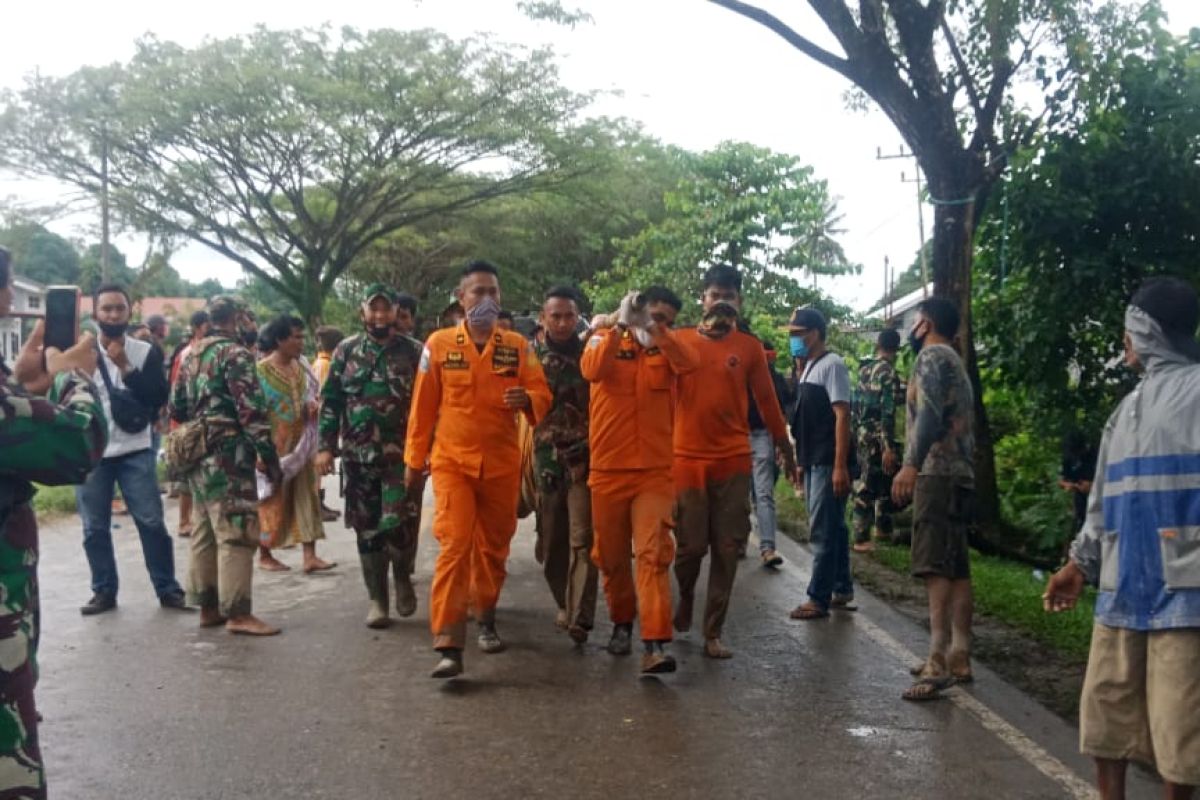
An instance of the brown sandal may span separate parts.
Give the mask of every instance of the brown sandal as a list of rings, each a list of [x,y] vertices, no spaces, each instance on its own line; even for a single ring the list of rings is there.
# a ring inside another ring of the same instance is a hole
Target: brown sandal
[[[953,686],[956,682],[954,677],[948,674],[919,677],[902,695],[902,699],[912,702],[925,702],[940,699],[943,691]]]
[[[828,609],[824,608],[813,602],[809,601],[795,608],[790,614],[790,619],[806,621],[830,617]]]

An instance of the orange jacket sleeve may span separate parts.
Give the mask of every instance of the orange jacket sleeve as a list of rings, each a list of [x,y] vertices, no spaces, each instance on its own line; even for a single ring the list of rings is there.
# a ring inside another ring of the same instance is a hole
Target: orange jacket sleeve
[[[434,356],[432,349],[436,343],[425,344],[413,390],[404,453],[406,465],[416,470],[423,470],[428,463],[442,395],[441,365]]]
[[[765,351],[756,343],[757,358],[750,360],[749,379],[750,387],[756,405],[766,427],[776,441],[788,440],[788,430],[770,373],[770,369],[766,361]]]
[[[694,349],[681,340],[673,330],[660,328],[660,334],[653,343],[660,348],[674,373],[680,375],[693,371],[700,366],[699,356]]]
[[[621,333],[617,328],[613,327],[604,332],[595,332],[586,344],[580,362],[581,373],[585,380],[594,383],[602,382],[607,376],[616,360],[616,354],[620,346]]]
[[[531,343],[527,343],[523,352],[520,379],[522,385],[525,389],[530,398],[530,407],[524,411],[531,427],[535,427],[548,414],[553,402],[553,396],[545,377],[541,362],[537,356]]]

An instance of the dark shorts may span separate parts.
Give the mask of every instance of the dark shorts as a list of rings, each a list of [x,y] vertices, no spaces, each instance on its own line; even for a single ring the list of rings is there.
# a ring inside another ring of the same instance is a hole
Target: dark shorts
[[[911,574],[916,577],[942,577],[952,579],[965,579],[970,577],[968,535],[973,513],[974,489],[957,477],[918,476],[913,500],[913,530],[911,550]]]

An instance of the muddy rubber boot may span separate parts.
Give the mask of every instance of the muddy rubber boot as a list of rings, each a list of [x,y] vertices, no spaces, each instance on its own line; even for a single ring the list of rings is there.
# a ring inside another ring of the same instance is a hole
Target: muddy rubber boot
[[[477,642],[479,648],[483,653],[492,654],[503,652],[507,647],[498,634],[495,619],[495,608],[480,614]]]
[[[364,579],[370,602],[365,624],[370,628],[377,629],[385,628],[390,625],[388,606],[388,572],[389,560],[387,554],[382,552],[360,553],[360,560]]]
[[[393,560],[392,564],[393,570],[395,594],[395,605],[397,613],[400,617],[405,618],[412,616],[417,610],[417,598],[410,574],[406,565],[400,560]]]

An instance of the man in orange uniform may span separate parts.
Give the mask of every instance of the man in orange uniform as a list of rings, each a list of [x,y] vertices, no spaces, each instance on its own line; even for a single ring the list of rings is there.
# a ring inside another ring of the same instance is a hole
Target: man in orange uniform
[[[680,377],[674,436],[674,474],[678,511],[676,575],[681,595],[674,622],[677,631],[686,632],[692,625],[694,590],[705,554],[711,553],[703,628],[705,656],[723,659],[733,656],[720,640],[736,573],[737,562],[751,530],[747,502],[750,492],[752,465],[749,420],[749,399],[751,394],[790,476],[795,472],[787,426],[773,384],[761,341],[737,328],[741,299],[741,277],[734,267],[719,264],[706,272],[702,300],[704,315],[699,327],[680,331],[678,338],[696,352],[700,366]]]
[[[440,545],[431,592],[431,623],[435,647],[442,656],[432,676],[445,679],[461,673],[469,602],[474,608],[480,627],[478,646],[488,654],[505,649],[495,627],[495,610],[505,576],[509,546],[516,529],[520,471],[520,456],[516,413],[524,413],[533,426],[548,412],[552,399],[539,362],[530,345],[519,333],[500,331],[495,324],[501,307],[497,267],[485,261],[475,261],[465,266],[456,295],[466,314],[461,324],[434,332],[426,342],[413,392],[405,449],[407,495],[420,497],[427,462],[431,470],[436,505],[433,529]]]
[[[675,390],[679,374],[696,367],[695,357],[670,330],[682,302],[668,289],[653,286],[638,297],[628,296],[617,314],[597,318],[580,363],[582,376],[592,384],[590,404],[590,478],[594,535],[593,558],[600,570],[614,630],[607,649],[614,655],[630,654],[633,621],[640,609],[643,652],[641,667],[643,675],[675,671],[675,659],[664,651],[664,644],[672,640],[669,568],[675,551],[671,533],[674,492],[671,474]],[[636,590],[631,559],[636,558]]]

